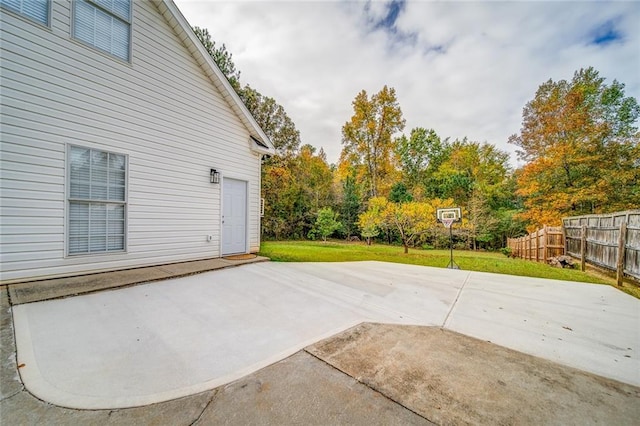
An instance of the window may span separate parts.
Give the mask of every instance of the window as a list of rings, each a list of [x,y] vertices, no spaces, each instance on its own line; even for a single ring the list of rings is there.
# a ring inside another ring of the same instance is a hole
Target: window
[[[42,24],[48,25],[49,21],[49,15],[50,7],[49,0],[0,0],[0,5]]]
[[[69,153],[70,172],[69,177],[69,202],[68,251],[69,255],[121,251],[125,249],[126,180],[126,156],[87,148],[72,146]]]
[[[130,50],[131,0],[74,0],[74,17],[73,34],[75,38],[126,61],[129,60]]]

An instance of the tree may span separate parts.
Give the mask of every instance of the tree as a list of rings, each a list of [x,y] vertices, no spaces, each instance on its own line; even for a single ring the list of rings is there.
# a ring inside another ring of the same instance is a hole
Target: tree
[[[319,210],[316,221],[313,228],[310,232],[309,236],[313,239],[317,234],[322,238],[325,243],[327,238],[328,237],[341,227],[341,223],[337,219],[337,215],[330,207],[326,207]]]
[[[343,225],[343,229],[348,239],[357,232],[357,222],[361,207],[361,203],[358,189],[356,185],[355,179],[351,174],[344,179],[342,186],[342,201],[340,209]]]
[[[388,205],[387,199],[383,197],[373,197],[368,200],[367,210],[363,212],[359,215],[358,224],[361,230],[361,236],[366,239],[368,245],[371,245],[371,238],[375,237],[380,233],[380,228],[385,225],[383,213]]]
[[[457,140],[450,145],[448,156],[433,174],[431,181],[431,193],[440,197],[453,198],[453,204],[462,207],[466,212],[466,227],[469,247],[477,248],[477,243],[481,241],[484,245],[495,244],[500,245],[501,238],[497,218],[495,212],[501,208],[514,208],[513,201],[515,197],[511,177],[508,153],[499,150],[493,144],[473,142],[465,139]]]
[[[392,186],[391,191],[389,195],[389,201],[397,203],[402,203],[406,202],[413,201],[413,196],[408,190],[406,186],[403,182],[398,182]]]
[[[353,101],[354,116],[342,127],[342,142],[344,146],[341,155],[340,163],[347,163],[359,169],[366,183],[370,197],[375,197],[379,195],[380,183],[394,171],[391,155],[393,151],[392,136],[403,129],[406,121],[402,118],[402,112],[396,98],[395,89],[384,86],[381,91],[369,98],[366,91],[362,90]]]
[[[419,127],[411,130],[409,138],[403,135],[395,140],[395,152],[398,164],[403,174],[403,179],[408,185],[410,189],[415,190],[420,184],[424,183],[425,179],[433,173],[445,159],[448,144],[447,139],[443,142],[434,130]]]
[[[436,208],[442,207],[443,203],[450,204],[451,200],[432,200],[428,202],[419,202],[411,201],[400,203],[390,202],[384,197],[374,197],[369,200],[368,209],[359,216],[359,224],[362,231],[362,236],[367,238],[368,245],[370,242],[370,238],[378,235],[381,228],[390,228],[396,230],[403,245],[404,253],[408,253],[408,248],[413,245],[417,238],[437,227],[436,216]]]
[[[419,235],[426,233],[429,229],[435,225],[435,210],[429,203],[423,202],[415,202],[411,201],[402,203],[388,203],[383,215],[386,222],[390,225],[395,227],[399,233],[405,254],[408,254],[408,249]]]
[[[508,237],[509,238],[517,238],[526,235],[526,223],[521,219],[522,215],[521,214],[522,210],[516,209],[501,208],[494,212],[494,213],[498,219],[497,234],[494,234],[494,247],[506,247]]]
[[[463,204],[470,199],[475,187],[480,187],[488,196],[497,197],[509,173],[509,154],[498,149],[493,144],[473,142],[466,138],[454,141],[450,146],[448,156],[433,174],[432,186],[437,196],[445,198],[453,198],[456,204]]]
[[[466,205],[467,216],[469,227],[470,248],[477,250],[478,246],[478,242],[487,243],[493,239],[496,233],[499,223],[499,219],[495,213],[490,207],[488,199],[480,188],[474,187],[470,197]]]
[[[371,238],[375,238],[380,233],[379,227],[377,223],[378,219],[374,213],[367,211],[362,213],[359,217],[359,224],[361,231],[361,236],[366,239],[367,245],[371,245]]]
[[[545,224],[558,226],[563,216],[607,212],[640,206],[640,194],[637,189],[640,176],[640,136],[636,125],[640,111],[636,98],[624,96],[624,84],[614,81],[609,86],[595,69],[591,67],[576,72],[571,81],[558,81],[548,80],[539,87],[534,98],[524,106],[522,127],[519,134],[511,135],[509,142],[519,147],[518,157],[528,163],[518,172],[518,194],[523,196],[525,209],[522,217],[536,227]]]
[[[238,94],[258,124],[270,139],[279,155],[293,155],[299,148],[301,141],[300,134],[295,125],[282,106],[277,103],[275,99],[264,95],[246,84]]]
[[[305,214],[302,208],[299,183],[295,176],[295,171],[292,166],[293,160],[275,156],[270,159],[262,168],[262,192],[265,202],[264,218],[262,222],[264,235],[276,239],[291,238],[299,228],[299,223],[304,221]]]
[[[206,28],[202,28],[195,26],[193,30],[195,34],[201,42],[206,50],[228,80],[235,91],[240,93],[240,72],[236,68],[232,58],[232,54],[228,51],[224,42],[220,47],[216,47],[215,41],[213,41],[209,32]]]
[[[302,238],[307,235],[312,226],[321,207],[335,204],[335,198],[332,177],[332,171],[326,161],[326,157],[322,149],[316,154],[315,148],[310,145],[304,145],[296,155],[282,156],[277,155],[267,160],[263,166],[262,189],[265,200],[265,215],[263,220],[264,232],[267,237],[273,237],[277,239],[288,238]]]
[[[296,171],[296,179],[301,189],[302,194],[313,212],[317,212],[321,206],[325,206],[334,204],[335,198],[332,171],[326,160],[326,155],[322,149],[316,154],[316,148],[306,143],[294,159],[295,165],[293,166]]]

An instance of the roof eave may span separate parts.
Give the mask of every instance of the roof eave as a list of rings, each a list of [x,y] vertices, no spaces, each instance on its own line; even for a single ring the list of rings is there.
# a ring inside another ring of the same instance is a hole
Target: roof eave
[[[268,148],[262,148],[255,145],[250,148],[252,152],[262,155],[267,155],[271,156],[275,155],[275,150],[272,150]]]

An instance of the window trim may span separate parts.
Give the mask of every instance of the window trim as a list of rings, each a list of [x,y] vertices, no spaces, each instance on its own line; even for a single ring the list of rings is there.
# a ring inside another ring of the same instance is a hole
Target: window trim
[[[82,145],[67,143],[65,149],[65,208],[64,221],[65,225],[64,234],[64,254],[65,258],[73,258],[120,255],[128,253],[128,223],[129,189],[129,155],[125,153],[111,150],[107,150],[103,147],[99,147],[88,145]],[[101,151],[109,154],[122,155],[125,159],[125,172],[124,195],[124,200],[93,200],[74,198],[71,197],[71,152],[73,147],[83,149],[89,149],[93,151]],[[94,203],[108,205],[120,205],[124,206],[123,250],[109,250],[93,252],[77,253],[70,253],[70,234],[71,224],[70,211],[72,202],[84,202],[88,204]]]
[[[0,9],[1,9],[14,15],[31,23],[34,23],[49,29],[51,28],[52,17],[54,0],[47,0],[47,19],[44,23],[33,18],[29,16],[6,5],[0,3]]]
[[[76,0],[71,1],[70,26],[70,38],[84,46],[88,47],[95,51],[108,57],[122,62],[126,64],[132,64],[133,44],[133,11],[135,3],[135,0],[129,0],[129,15],[126,19],[104,8],[93,0],[82,0],[84,1],[92,6],[114,18],[120,20],[128,25],[128,31],[129,41],[128,46],[127,59],[124,59],[112,53],[98,47],[77,37],[75,34],[76,30],[76,9],[78,1]],[[51,2],[56,0],[47,0]]]

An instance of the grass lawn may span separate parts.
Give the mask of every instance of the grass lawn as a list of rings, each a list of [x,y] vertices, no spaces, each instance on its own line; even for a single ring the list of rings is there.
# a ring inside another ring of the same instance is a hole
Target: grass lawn
[[[271,242],[267,241],[261,244],[260,255],[268,257],[273,261],[292,262],[331,262],[372,260],[446,268],[450,259],[450,250],[430,250],[410,249],[408,254],[404,254],[401,246],[392,246],[376,244],[368,246],[363,243],[350,243],[339,241],[330,241],[326,243],[311,241],[285,241]],[[467,270],[543,278],[591,283],[615,285],[615,281],[609,277],[572,269],[559,269],[546,264],[523,260],[509,258],[500,253],[496,253],[465,251],[454,251],[454,260],[462,270]],[[640,299],[640,289],[634,286],[625,286],[622,290]]]

